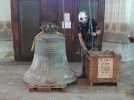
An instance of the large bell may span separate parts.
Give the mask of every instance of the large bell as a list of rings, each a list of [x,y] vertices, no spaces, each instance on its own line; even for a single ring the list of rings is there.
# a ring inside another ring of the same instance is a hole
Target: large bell
[[[37,37],[36,35],[35,42],[35,48],[33,61],[31,66],[28,70],[24,75],[24,81],[29,84],[32,85],[44,85],[48,83],[54,83],[60,85],[65,86],[70,83],[76,80],[76,77],[75,77],[73,72],[67,67],[67,63],[68,63],[66,58],[65,45],[65,41],[64,36],[56,34],[58,32],[48,33],[41,32]]]

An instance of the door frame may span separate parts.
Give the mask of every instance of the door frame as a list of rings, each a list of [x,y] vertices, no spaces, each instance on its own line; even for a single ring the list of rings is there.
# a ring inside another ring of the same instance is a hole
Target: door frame
[[[20,23],[19,25],[20,21],[19,23],[19,17],[18,4],[18,0],[11,0],[11,24],[12,28],[13,42],[14,52],[15,56],[15,60],[19,61],[20,59],[21,61],[21,56],[20,53],[21,55],[20,47],[21,49],[20,43],[21,45],[20,40]]]

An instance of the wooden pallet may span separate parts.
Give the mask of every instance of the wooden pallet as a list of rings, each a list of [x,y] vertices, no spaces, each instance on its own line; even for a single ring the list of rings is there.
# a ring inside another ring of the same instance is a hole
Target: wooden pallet
[[[106,82],[98,83],[90,82],[89,85],[92,86],[117,86],[119,84],[116,82]]]
[[[91,86],[117,86],[119,84],[116,82],[90,82],[85,78],[81,78],[83,79],[78,79],[77,82],[78,85]]]
[[[58,85],[41,85],[43,86],[35,85],[29,85],[28,88],[29,91],[32,92],[52,92],[56,91],[61,92],[65,92],[65,87]]]

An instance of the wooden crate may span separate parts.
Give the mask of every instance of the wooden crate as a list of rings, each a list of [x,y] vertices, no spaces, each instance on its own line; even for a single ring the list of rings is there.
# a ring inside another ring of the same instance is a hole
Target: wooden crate
[[[93,52],[95,53],[89,53],[91,54],[90,56],[86,56],[85,65],[86,68],[85,69],[87,79],[89,84],[92,85],[98,83],[96,84],[101,83],[117,83],[119,79],[119,71],[120,61],[120,57],[114,53],[110,52],[98,52],[100,53],[96,52],[97,53]]]

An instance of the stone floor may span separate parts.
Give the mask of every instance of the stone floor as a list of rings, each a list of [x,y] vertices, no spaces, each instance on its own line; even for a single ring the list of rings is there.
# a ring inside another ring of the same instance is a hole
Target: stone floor
[[[121,78],[118,84],[118,86],[93,86],[93,87],[81,85],[74,84],[72,85],[67,88],[67,92],[63,93],[58,92],[46,93],[35,93],[37,92],[31,93],[27,91],[26,85],[23,81],[23,76],[24,72],[28,69],[31,63],[32,62],[21,62],[7,61],[3,60],[5,61],[0,61],[0,100],[134,100],[134,62],[122,63],[121,70]]]
[[[23,76],[25,72],[29,67],[31,63],[32,62],[17,62],[13,61],[13,57],[12,53],[13,51],[12,47],[12,43],[11,41],[5,42],[0,41],[0,100],[134,100],[134,61],[123,63],[122,62],[120,73],[121,73],[120,80],[118,84],[118,86],[93,86],[93,87],[81,85],[74,84],[70,86],[67,88],[67,92],[63,93],[59,92],[45,93],[31,93],[27,91],[26,85],[23,81]],[[73,65],[70,66],[73,67]]]

